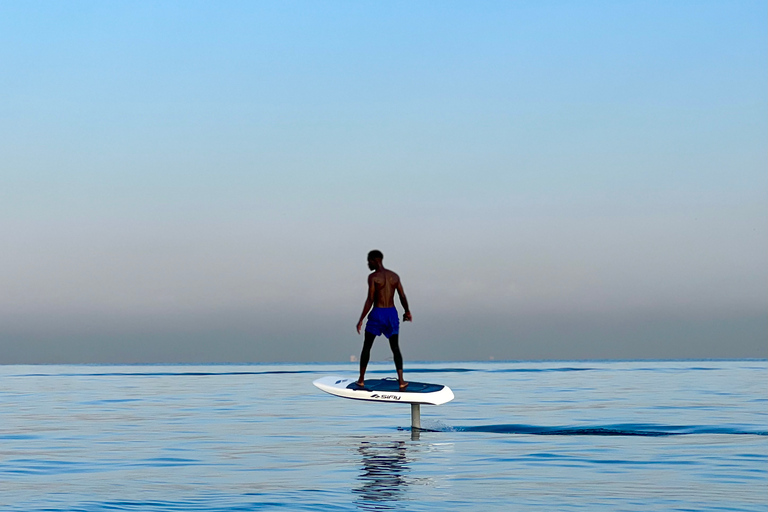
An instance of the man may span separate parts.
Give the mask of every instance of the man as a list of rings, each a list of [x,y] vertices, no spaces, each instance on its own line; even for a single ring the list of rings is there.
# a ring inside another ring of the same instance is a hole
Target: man
[[[364,343],[360,360],[360,373],[357,385],[364,388],[364,376],[370,356],[370,351],[376,337],[382,334],[388,338],[398,376],[400,391],[404,390],[408,386],[403,377],[403,361],[398,344],[399,340],[399,322],[398,313],[394,304],[394,296],[396,291],[401,304],[404,309],[403,321],[413,321],[406,297],[399,277],[396,273],[384,268],[382,263],[383,255],[379,250],[373,250],[368,253],[367,259],[369,269],[373,271],[368,277],[368,294],[357,327],[358,334],[360,335],[364,317],[370,311],[365,329]]]

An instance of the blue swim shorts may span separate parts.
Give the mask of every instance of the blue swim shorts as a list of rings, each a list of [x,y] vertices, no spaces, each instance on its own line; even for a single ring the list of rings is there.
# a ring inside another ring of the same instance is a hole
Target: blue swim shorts
[[[378,336],[382,334],[387,338],[399,333],[399,318],[397,309],[395,307],[387,308],[378,308],[374,307],[369,314],[365,329],[365,331]]]

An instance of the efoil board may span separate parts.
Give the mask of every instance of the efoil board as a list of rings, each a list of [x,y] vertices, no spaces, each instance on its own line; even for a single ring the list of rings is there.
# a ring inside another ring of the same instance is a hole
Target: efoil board
[[[448,386],[437,384],[410,382],[405,390],[399,391],[398,380],[389,378],[383,379],[366,379],[364,388],[360,388],[357,384],[355,378],[348,378],[337,376],[327,376],[317,379],[313,383],[316,387],[326,392],[336,396],[353,399],[371,401],[408,403],[416,404],[440,405],[453,400],[454,394]]]

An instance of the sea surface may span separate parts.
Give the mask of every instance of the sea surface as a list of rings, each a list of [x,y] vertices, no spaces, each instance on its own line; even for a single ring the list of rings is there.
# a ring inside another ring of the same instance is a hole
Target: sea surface
[[[325,394],[312,385],[313,379],[331,374],[356,376],[354,364],[57,366],[0,366],[0,511],[228,511],[273,510],[326,511],[706,511],[767,511],[768,503],[768,364],[765,360],[713,361],[406,363],[406,379],[450,385],[457,398],[448,404],[421,407],[422,432],[411,432],[409,405],[348,400]],[[393,375],[391,362],[370,365],[370,377]]]

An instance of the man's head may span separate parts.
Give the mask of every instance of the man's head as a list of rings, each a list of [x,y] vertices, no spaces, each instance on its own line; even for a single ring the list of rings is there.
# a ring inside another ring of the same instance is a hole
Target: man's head
[[[378,250],[371,250],[368,254],[367,258],[368,264],[370,270],[375,270],[381,267],[383,258],[383,253]]]

